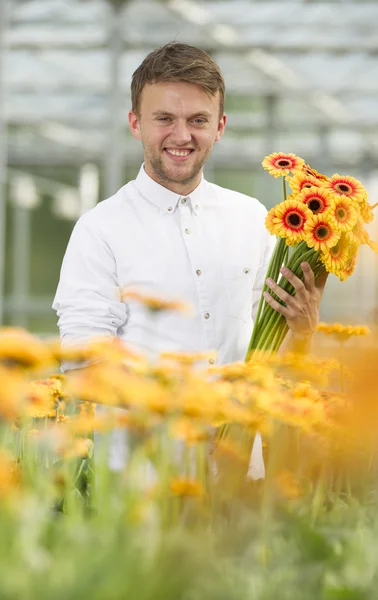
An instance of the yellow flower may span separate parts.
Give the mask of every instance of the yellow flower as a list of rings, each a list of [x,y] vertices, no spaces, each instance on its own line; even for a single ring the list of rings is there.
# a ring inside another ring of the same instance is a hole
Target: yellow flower
[[[313,187],[319,187],[320,183],[313,175],[307,174],[303,172],[299,172],[291,176],[286,178],[295,196],[301,192],[305,189]]]
[[[3,449],[0,449],[0,499],[12,499],[19,490],[20,486],[20,469],[18,464],[12,455]]]
[[[328,248],[323,252],[321,253],[320,258],[326,268],[327,272],[331,273],[336,274],[340,271],[346,267],[349,259],[349,243],[348,239],[345,234],[341,234],[340,238],[336,245],[330,248]]]
[[[311,211],[314,214],[324,213],[331,205],[331,196],[327,191],[317,187],[307,187],[300,193],[296,196],[296,200],[305,204]]]
[[[300,484],[297,478],[293,472],[287,469],[283,469],[275,476],[275,482],[278,489],[281,494],[285,497],[289,499],[295,499],[303,496],[304,492],[303,488]]]
[[[54,391],[51,392],[50,387],[43,382],[38,381],[30,383],[29,391],[26,398],[25,414],[33,418],[56,418],[57,400],[54,395]]]
[[[369,205],[367,201],[365,200],[359,203],[359,205],[360,213],[363,220],[366,224],[367,224],[373,221],[374,217],[373,211],[371,210],[375,207],[370,205]]]
[[[361,183],[361,182],[354,178],[349,176],[341,176],[338,174],[334,174],[329,181],[324,183],[324,187],[330,190],[330,192],[338,197],[342,197],[351,201],[362,202],[367,196],[367,192]]]
[[[172,479],[170,483],[170,490],[173,495],[181,497],[202,497],[204,494],[204,489],[200,481],[192,478],[180,477]]]
[[[321,332],[328,335],[332,335],[336,334],[342,336],[362,336],[366,335],[371,332],[367,327],[358,325],[356,326],[348,325],[344,325],[338,322],[330,324],[320,322],[317,327],[317,331]]]
[[[302,203],[295,200],[286,200],[270,210],[266,218],[266,226],[272,235],[276,235],[286,239],[287,244],[292,245],[304,239],[305,225],[312,215],[311,211]]]
[[[346,232],[352,230],[356,223],[357,222],[358,214],[353,205],[347,198],[340,196],[333,199],[327,213],[327,219],[328,221],[335,231],[342,232]]]
[[[0,330],[0,361],[6,365],[24,368],[30,370],[36,370],[45,367],[50,366],[52,362],[52,356],[46,345],[36,337],[30,334],[26,330],[19,328],[4,328]]]
[[[136,290],[127,289],[121,292],[121,297],[122,301],[131,300],[139,302],[145,305],[151,312],[174,311],[186,314],[192,314],[192,307],[188,304],[178,300],[159,297],[146,294]]]
[[[182,352],[163,352],[160,356],[161,360],[165,360],[174,362],[184,366],[191,366],[198,362],[204,362],[212,364],[215,362],[216,356],[216,352],[200,352],[196,353]]]
[[[176,439],[184,440],[188,444],[197,444],[204,441],[208,441],[211,437],[209,432],[206,427],[201,427],[197,424],[195,425],[190,419],[186,418],[180,418],[173,421],[170,427],[170,432],[172,437]]]
[[[320,214],[318,215],[314,215],[306,222],[304,227],[305,231],[305,240],[308,246],[318,251],[324,252],[328,248],[336,245],[341,235],[332,228],[324,214]]]
[[[300,170],[304,164],[304,160],[300,158],[293,154],[278,153],[274,153],[264,158],[262,164],[263,168],[269,171],[269,173],[275,177],[286,176],[291,172],[296,172]]]
[[[355,225],[346,234],[347,238],[351,244],[358,245],[367,243],[369,237],[367,232],[364,227],[363,220],[358,214]]]
[[[74,458],[80,458],[85,459],[92,455],[93,449],[93,441],[88,438],[80,438],[71,440],[68,444],[58,450],[63,459],[68,460]]]
[[[347,263],[345,267],[340,270],[337,274],[340,280],[340,281],[344,281],[350,276],[351,276],[354,271],[357,262],[358,250],[355,249],[355,247],[351,246],[349,251],[349,255]]]
[[[329,181],[329,178],[325,175],[318,172],[307,164],[306,164],[302,167],[302,171],[305,175],[309,175],[313,177],[319,182],[318,185],[321,184],[322,186],[322,182]]]

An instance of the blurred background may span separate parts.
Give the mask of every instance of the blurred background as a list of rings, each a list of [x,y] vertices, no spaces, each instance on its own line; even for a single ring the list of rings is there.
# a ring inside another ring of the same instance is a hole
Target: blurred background
[[[205,173],[208,180],[259,198],[268,208],[281,200],[281,184],[264,172],[260,164],[265,155],[277,151],[297,153],[319,171],[352,175],[360,179],[370,192],[370,203],[378,202],[378,4],[376,0],[60,0],[0,0],[0,323],[22,326],[42,335],[57,334],[56,316],[51,308],[64,252],[73,226],[80,215],[136,176],[142,161],[141,145],[130,136],[127,125],[132,74],[150,50],[175,39],[206,49],[220,65],[226,81],[228,126],[225,136],[216,146]],[[374,324],[378,319],[378,292],[377,259],[369,248],[363,248],[356,273],[343,285],[334,277],[329,279],[322,309],[322,319]],[[378,239],[377,222],[369,226],[371,237]]]

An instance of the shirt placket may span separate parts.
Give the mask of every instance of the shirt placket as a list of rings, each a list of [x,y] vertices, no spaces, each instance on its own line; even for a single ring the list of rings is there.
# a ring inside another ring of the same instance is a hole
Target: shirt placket
[[[207,272],[205,256],[205,245],[200,233],[198,222],[200,215],[195,215],[190,206],[191,202],[190,198],[182,197],[179,202],[179,207],[181,219],[182,234],[186,247],[195,284],[198,298],[198,303],[205,339],[206,347],[210,350],[216,349],[215,317],[213,308],[210,303],[210,296],[209,292],[210,278]],[[212,364],[215,362],[212,358],[208,361]]]

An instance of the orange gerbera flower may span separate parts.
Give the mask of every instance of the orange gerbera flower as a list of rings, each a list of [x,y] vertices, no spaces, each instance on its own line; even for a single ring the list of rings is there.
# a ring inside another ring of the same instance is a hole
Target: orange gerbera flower
[[[311,211],[302,203],[295,200],[286,200],[269,211],[265,223],[270,233],[279,237],[286,238],[287,244],[292,245],[304,239],[304,227],[306,222],[312,215]]]
[[[331,204],[331,196],[327,191],[317,187],[311,186],[313,187],[303,189],[296,197],[297,200],[306,204],[313,214],[317,214],[325,212]]]
[[[357,219],[355,224],[351,230],[347,232],[346,236],[350,243],[355,245],[366,244],[369,238],[368,234],[364,227],[363,218],[359,215],[357,215]]]
[[[280,153],[274,153],[268,156],[263,160],[262,165],[264,169],[269,171],[269,173],[275,177],[285,176],[292,172],[300,171],[304,164],[304,160],[291,153],[287,154],[279,152]]]
[[[341,234],[340,238],[336,245],[327,249],[321,253],[320,258],[324,265],[328,273],[338,274],[338,272],[346,267],[349,259],[349,242],[345,234]]]
[[[314,215],[306,222],[304,227],[305,231],[305,240],[308,246],[318,251],[324,252],[328,248],[336,245],[340,237],[340,233],[336,232],[328,222],[323,213],[318,215]]]
[[[328,211],[327,212],[327,218],[332,227],[337,231],[342,232],[346,232],[352,230],[356,223],[357,222],[358,214],[352,203],[344,196],[340,196],[334,198]]]
[[[305,188],[318,187],[321,183],[314,176],[302,172],[298,172],[292,176],[286,178],[294,194],[299,194]]]
[[[366,189],[362,186],[361,182],[354,178],[349,176],[341,176],[335,173],[329,181],[324,183],[324,186],[330,190],[334,194],[338,196],[343,196],[347,198],[352,201],[362,202],[367,197],[367,193]]]
[[[309,166],[311,165],[305,164],[302,168],[302,172],[307,175],[309,175],[313,177],[317,180],[322,182],[330,180],[327,176],[322,174],[318,172],[314,169]]]

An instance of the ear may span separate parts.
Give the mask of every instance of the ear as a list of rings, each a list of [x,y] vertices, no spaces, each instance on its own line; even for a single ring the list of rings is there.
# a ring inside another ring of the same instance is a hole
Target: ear
[[[215,141],[216,142],[218,142],[222,136],[224,132],[226,126],[227,118],[226,114],[224,113],[220,120],[218,124],[218,128],[217,135]]]
[[[128,116],[130,130],[132,134],[136,139],[141,140],[140,121],[139,116],[132,110],[130,110]]]

